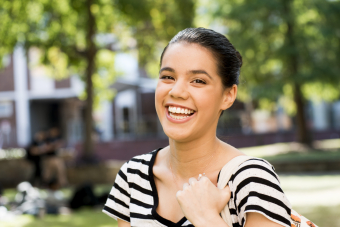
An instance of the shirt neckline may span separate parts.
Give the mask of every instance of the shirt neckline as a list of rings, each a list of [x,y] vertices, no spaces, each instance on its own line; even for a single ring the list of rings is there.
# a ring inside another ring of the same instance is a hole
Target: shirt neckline
[[[157,208],[159,204],[159,200],[158,193],[155,183],[153,173],[153,167],[155,160],[157,154],[159,150],[163,149],[165,147],[163,147],[155,150],[150,161],[149,170],[149,180],[151,184],[153,197],[154,201],[154,204],[151,211],[152,216],[158,221],[163,224],[167,226],[174,226],[172,227],[180,226],[187,221],[187,218],[185,216],[180,220],[176,223],[164,218],[157,213],[156,208]]]

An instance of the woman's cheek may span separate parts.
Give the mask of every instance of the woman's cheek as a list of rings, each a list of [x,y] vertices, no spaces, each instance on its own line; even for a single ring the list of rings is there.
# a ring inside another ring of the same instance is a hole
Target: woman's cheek
[[[165,116],[165,110],[164,105],[163,105],[166,100],[166,90],[164,86],[165,85],[157,85],[155,92],[155,106],[157,114],[160,120],[163,115]]]

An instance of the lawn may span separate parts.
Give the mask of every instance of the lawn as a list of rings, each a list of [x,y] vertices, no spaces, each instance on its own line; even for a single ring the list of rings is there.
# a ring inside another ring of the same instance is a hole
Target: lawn
[[[13,219],[6,221],[0,221],[0,226],[3,227],[118,227],[117,222],[103,213],[98,208],[97,210],[89,209],[84,208],[80,210],[69,215],[46,215],[44,218],[40,219],[35,218],[29,215],[23,215],[18,217],[14,217]]]
[[[292,205],[294,210],[311,220],[320,227],[340,227],[340,173],[336,174],[300,175],[279,175],[282,187]]]
[[[338,174],[325,174],[303,175],[280,175],[281,185],[293,207],[296,211],[308,218],[320,227],[340,227],[340,173]],[[68,215],[63,215],[57,216],[51,215],[47,215],[41,220],[35,218],[27,215],[19,216],[12,220],[5,222],[0,222],[0,227],[91,227],[114,227],[118,225],[115,220],[102,213],[100,209],[95,210],[83,209]],[[95,193],[101,193],[112,186],[107,185],[100,185],[95,187]],[[14,190],[5,190],[5,195],[10,198],[14,198]],[[70,190],[64,189],[65,194],[71,195]]]
[[[279,175],[282,188],[290,201],[294,210],[308,218],[320,227],[340,227],[340,171],[339,173],[297,174],[281,174]],[[85,208],[67,215],[47,215],[42,219],[37,219],[31,216],[25,215],[19,216],[7,221],[0,221],[0,227],[93,227],[113,227],[117,226],[117,222],[113,219],[101,212],[101,206],[97,209],[93,209]],[[329,160],[340,159],[340,150],[321,152],[316,151],[307,153],[296,152],[290,153],[284,153],[268,156],[268,152],[261,151],[263,155],[254,155],[257,151],[248,153],[248,155],[259,156],[263,157],[269,161],[282,160],[292,161],[311,160]],[[112,185],[98,185],[94,188],[95,194],[99,195],[110,190]],[[15,195],[15,189],[7,189],[4,194],[9,200],[13,200]],[[64,196],[69,199],[72,195],[73,188],[63,189]]]
[[[313,151],[305,152],[292,152],[270,156],[263,156],[263,158],[270,162],[273,162],[277,161],[282,162],[298,162],[319,161],[327,161],[340,160],[340,150],[327,151],[317,150],[311,150]]]
[[[67,215],[46,215],[41,219],[36,218],[30,215],[25,215],[17,216],[5,221],[0,219],[0,226],[3,227],[118,227],[117,222],[113,219],[105,214],[101,211],[102,207],[95,208],[97,209],[84,208]],[[112,185],[97,185],[93,188],[94,192],[97,196],[105,192],[109,191]],[[11,202],[14,198],[16,193],[16,189],[6,189],[4,194]],[[65,198],[70,199],[72,196],[73,188],[68,188],[61,190],[64,194]],[[43,189],[39,191],[43,194],[46,193]]]

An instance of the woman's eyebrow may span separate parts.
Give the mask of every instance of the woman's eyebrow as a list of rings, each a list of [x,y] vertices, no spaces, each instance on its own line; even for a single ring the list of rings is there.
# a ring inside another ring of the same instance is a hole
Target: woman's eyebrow
[[[205,74],[212,80],[214,79],[204,70],[191,70],[189,71],[188,72],[188,73],[193,74]]]
[[[204,70],[190,70],[186,73],[191,74],[205,74],[212,80],[214,79]],[[161,73],[162,71],[166,71],[173,72],[174,74],[175,70],[173,68],[169,67],[164,67],[160,69],[159,73]]]
[[[175,70],[173,68],[169,67],[164,67],[160,69],[159,73],[163,72],[161,71],[166,71],[173,72],[174,74]]]

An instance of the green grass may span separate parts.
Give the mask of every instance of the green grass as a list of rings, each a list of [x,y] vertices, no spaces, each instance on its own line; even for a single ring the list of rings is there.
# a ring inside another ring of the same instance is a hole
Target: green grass
[[[294,210],[311,220],[320,227],[340,227],[340,173],[336,174],[315,174],[303,175],[281,174],[279,175],[282,188],[291,203]],[[31,216],[27,215],[18,216],[11,220],[5,221],[0,221],[0,227],[91,227],[113,227],[117,226],[117,222],[113,219],[101,212],[101,210],[86,209],[82,209],[67,215],[47,215],[42,219],[37,219]],[[98,185],[94,187],[95,194],[99,195],[109,190],[112,185]],[[16,189],[6,189],[5,196],[11,200],[15,198]],[[68,188],[63,190],[65,197],[70,198],[74,189]],[[286,154],[289,156],[280,155],[280,157],[294,157],[301,154]],[[313,158],[319,157],[319,154],[312,154]],[[339,151],[330,155],[336,156]]]
[[[305,152],[292,152],[270,156],[263,156],[261,157],[271,162],[299,162],[320,161],[327,161],[340,160],[340,150],[331,151],[311,150],[313,151]]]
[[[308,207],[300,207],[302,206],[293,207],[293,209],[310,220],[314,223],[319,227],[340,227],[340,205],[338,206],[334,206],[330,207],[326,206]]]
[[[112,185],[109,185],[101,184],[99,185],[95,185],[93,188],[94,192],[96,196],[100,196],[104,193],[109,192],[112,187]],[[73,193],[75,189],[74,187],[69,187],[61,190],[63,193],[66,200],[69,200],[73,195]],[[14,188],[10,189],[6,189],[4,193],[5,193],[4,196],[8,198],[11,201],[13,201],[16,193],[16,189]],[[45,190],[40,190],[40,191],[43,195],[45,192]]]
[[[312,175],[279,175],[282,188],[292,205],[293,209],[313,222],[320,227],[340,227],[340,173],[338,174]]]
[[[9,220],[4,221],[0,219],[0,226],[3,227],[114,227],[118,226],[116,221],[102,212],[101,209],[96,209],[84,208],[67,215],[46,215],[41,219],[36,218],[30,215],[25,215],[17,216]],[[112,185],[96,185],[94,188],[94,193],[98,196],[103,194],[111,189]],[[9,199],[9,201],[13,201],[16,193],[16,189],[5,189],[3,195]],[[73,196],[74,187],[70,187],[62,190],[64,194],[65,199],[68,200]],[[46,190],[40,190],[41,193],[44,194]]]
[[[3,227],[118,227],[117,222],[112,218],[101,212],[101,210],[87,209],[82,209],[69,215],[47,215],[41,219],[38,219],[32,216],[28,215],[24,215],[15,217],[11,220],[5,221],[0,221],[0,226]]]

